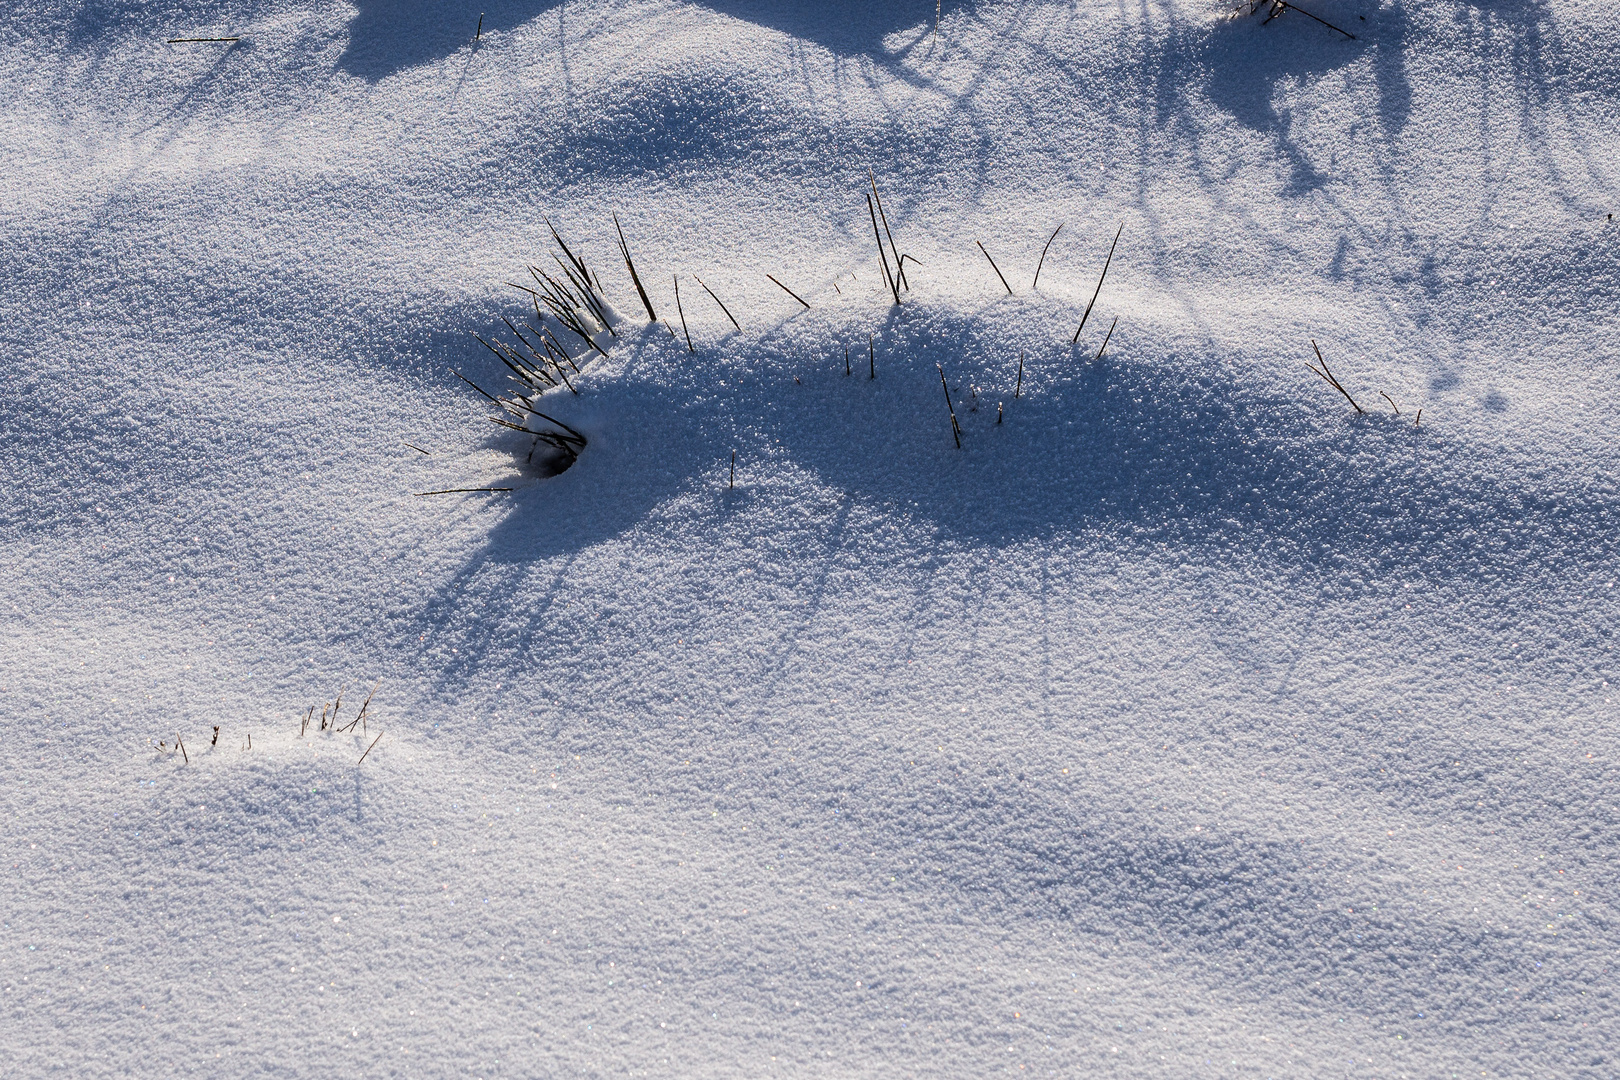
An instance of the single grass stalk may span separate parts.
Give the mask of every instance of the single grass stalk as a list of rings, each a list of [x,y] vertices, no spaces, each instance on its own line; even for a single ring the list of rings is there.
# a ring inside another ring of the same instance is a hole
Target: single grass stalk
[[[674,288],[678,314],[682,323],[683,330],[690,353],[695,353],[695,348],[693,347],[680,299],[679,290],[678,275],[674,275]]]
[[[999,270],[992,257],[989,255],[982,242],[975,240],[976,243],[989,261],[1008,294],[1012,296],[1012,290]]]
[[[810,309],[810,305],[790,289],[772,275],[768,274],[766,276],[781,289],[786,292],[797,301],[806,309]]]
[[[412,493],[416,497],[457,493],[492,492],[509,492],[514,489],[507,487],[485,487],[483,488],[469,488],[445,489],[416,493]]]
[[[740,325],[723,303],[713,291],[701,281],[701,277],[696,279],[700,285],[715,301],[725,315],[733,324],[735,329],[740,332],[741,330]]]
[[[358,719],[364,722],[368,714],[369,704],[380,685],[380,678],[374,685],[373,690],[369,693],[362,706]]]
[[[845,345],[844,351],[846,362],[846,376],[852,375],[849,349]]]
[[[883,225],[884,232],[888,239],[890,251],[895,255],[896,265],[896,271],[901,287],[909,292],[909,283],[906,277],[903,264],[905,256],[900,255],[894,241],[881,201],[875,182],[875,175],[869,165],[869,176],[871,180],[873,195],[878,213]]]
[[[1118,317],[1116,316],[1111,324],[1110,328],[1105,337],[1105,339],[1094,358],[1094,362],[1100,360],[1110,341],[1113,331],[1117,325]]]
[[[900,300],[898,283],[890,272],[886,255],[881,236],[878,231],[877,221],[873,202],[870,196],[867,196],[869,212],[874,231],[874,236],[880,255],[880,260],[884,273],[885,282],[889,285],[894,298],[895,305],[900,306]]]
[[[1076,344],[1103,285],[1120,235],[1122,233],[1123,223],[1121,223],[1112,244],[1104,267],[1093,295],[1084,312],[1080,325],[1075,334],[1071,344]]]
[[[1400,411],[1398,406],[1388,394],[1382,391],[1379,391],[1380,395],[1385,397],[1385,398],[1391,405],[1395,415],[1400,416]]]
[[[1015,388],[1015,401],[1020,397],[1021,387],[1022,374],[1024,366],[1024,354],[1022,350],[1020,353],[1017,377]]]
[[[961,450],[960,431],[958,422],[954,412],[954,406],[951,400],[942,365],[936,364],[942,383],[942,389],[945,395],[952,425],[953,435],[957,448]]]
[[[1268,23],[1286,10],[1293,10],[1343,35],[1350,40],[1356,40],[1356,36],[1325,20],[1300,8],[1287,0],[1273,0],[1273,8],[1261,25]]]
[[[452,368],[447,369],[459,379],[471,387],[485,398],[498,405],[504,404],[501,400],[485,391],[480,387],[473,383],[458,371]]]
[[[873,341],[873,336],[869,334],[869,379],[875,380],[875,347]]]
[[[730,474],[728,485],[728,489],[734,489],[735,481],[735,474],[736,452],[734,449],[731,453]]]
[[[381,731],[378,736],[373,740],[357,763],[357,766],[364,763],[363,762],[370,752],[380,740],[384,734]]]
[[[233,43],[241,41],[241,37],[200,37],[198,38],[184,38],[168,39],[166,43],[172,44],[181,43]]]
[[[213,725],[213,736],[210,745],[210,747],[216,746],[218,740],[220,728],[218,725]]]
[[[474,45],[478,44],[481,40],[481,28],[485,13],[481,12],[478,21],[477,27],[475,31]]]
[[[1420,408],[1417,413],[1416,418],[1414,422],[1414,426],[1419,426],[1421,422],[1421,416],[1424,409]]]
[[[408,441],[403,444],[424,455],[431,456],[430,452]]]
[[[1307,366],[1342,394],[1358,415],[1365,415],[1365,411],[1354,400],[1336,377],[1331,373],[1319,348],[1313,339],[1311,343],[1321,367],[1317,368],[1307,361]]]
[[[177,745],[183,754],[183,758],[186,764],[189,765],[189,754],[187,753],[179,733],[177,733],[176,738]]]
[[[1043,248],[1034,278],[1032,282],[1032,290],[1036,288],[1041,270],[1044,265],[1044,260],[1052,242],[1064,226],[1061,222],[1051,235]]]
[[[647,313],[649,323],[658,321],[646,292],[634,267],[623,232],[622,227],[614,213],[613,218],[618,234],[620,248],[627,268],[640,298]]]

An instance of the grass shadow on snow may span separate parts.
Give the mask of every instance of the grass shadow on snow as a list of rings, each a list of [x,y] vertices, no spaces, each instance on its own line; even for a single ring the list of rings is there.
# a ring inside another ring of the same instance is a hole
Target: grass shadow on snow
[[[1614,554],[1614,487],[1596,478],[1515,474],[1432,428],[1381,411],[1357,417],[1301,369],[1296,395],[1278,399],[1213,359],[1123,332],[1100,361],[1063,346],[1027,358],[1021,398],[1013,400],[1017,353],[991,319],[913,313],[879,336],[878,379],[844,375],[841,354],[804,371],[801,360],[777,372],[777,385],[751,406],[749,419],[832,486],[919,511],[948,533],[975,544],[998,544],[1091,527],[1120,528],[1217,557],[1261,552],[1283,564],[1429,577],[1567,571]],[[955,449],[936,363],[944,366],[963,433],[963,450]]]
[[[349,43],[337,62],[339,69],[374,82],[401,71],[440,60],[471,44],[482,20],[483,33],[510,30],[559,5],[558,0],[356,0],[357,15],[350,25]]]
[[[357,14],[350,26],[349,44],[338,61],[339,69],[374,82],[403,70],[441,60],[472,42],[482,17],[483,33],[511,30],[546,12],[558,11],[567,37],[570,12],[556,0],[355,0]],[[702,6],[846,53],[880,51],[883,38],[892,31],[932,21],[933,6],[921,0],[899,5],[857,3],[853,0],[835,0],[811,5],[785,0],[712,0]]]

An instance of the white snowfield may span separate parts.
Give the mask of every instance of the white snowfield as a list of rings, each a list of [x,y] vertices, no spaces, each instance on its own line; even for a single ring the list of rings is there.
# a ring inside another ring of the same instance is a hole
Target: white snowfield
[[[955,3],[832,0],[558,3],[553,0],[18,0],[0,14],[0,1063],[4,1076],[1614,1077],[1620,1069],[1616,633],[1620,623],[1620,17],[1600,0],[1301,0],[1302,11],[1211,0]],[[503,414],[447,369],[498,395],[518,392],[486,342],[534,341],[530,265],[559,273],[548,220],[596,276],[617,320],[599,356],[545,315],[578,372],[531,403],[588,440],[574,467],[548,478]],[[906,287],[887,285],[867,207],[881,193],[885,261],[905,253]],[[656,323],[620,258],[616,214]]]

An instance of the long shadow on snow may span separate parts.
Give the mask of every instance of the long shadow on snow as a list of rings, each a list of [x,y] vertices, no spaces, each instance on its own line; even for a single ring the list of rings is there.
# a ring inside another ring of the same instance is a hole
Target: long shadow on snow
[[[558,0],[357,0],[358,13],[350,26],[349,44],[337,63],[342,70],[375,82],[406,68],[441,60],[472,41],[481,17],[484,32],[510,30],[546,12],[562,8],[566,36],[568,11]],[[887,33],[931,20],[934,9],[923,0],[910,0],[903,4],[871,4],[848,0],[827,0],[814,4],[785,0],[716,0],[702,5],[732,17],[770,27],[835,50],[852,53],[876,51]]]
[[[903,789],[867,793],[858,782],[835,800],[845,820],[876,850],[887,850],[898,863],[893,870],[918,886],[1028,917],[1059,920],[1089,937],[1144,940],[1220,962],[1223,981],[1234,977],[1262,995],[1284,994],[1380,1013],[1459,1009],[1472,1017],[1516,1020],[1518,1005],[1483,990],[1497,979],[1552,979],[1533,966],[1550,953],[1502,931],[1451,921],[1435,913],[1399,914],[1401,897],[1374,883],[1381,875],[1358,874],[1365,887],[1343,886],[1342,858],[1279,837],[1258,838],[1209,830],[1165,832],[1151,809],[1124,801],[1080,806],[1024,774],[993,768],[978,774],[938,767],[908,771]],[[1596,972],[1565,971],[1562,981],[1577,982]]]
[[[1600,476],[1530,475],[1455,443],[1441,430],[1384,412],[1358,417],[1302,368],[1297,397],[1270,399],[1203,357],[1120,342],[1098,362],[1065,348],[1027,359],[1022,394],[1014,401],[1016,350],[979,329],[993,322],[926,315],[914,322],[896,318],[879,338],[878,379],[843,375],[842,354],[817,371],[783,370],[770,397],[786,402],[755,401],[747,418],[837,488],[918,511],[968,543],[995,544],[1086,528],[1116,528],[1219,557],[1257,552],[1285,565],[1357,571],[1367,577],[1408,574],[1430,578],[1566,573],[1576,566],[1592,567],[1615,555],[1615,491]],[[956,450],[936,363],[945,366],[964,446]],[[986,366],[982,356],[1008,357]]]
[[[711,367],[692,366],[660,327],[644,330],[638,354],[611,382],[547,405],[586,431],[592,442],[568,472],[521,486],[485,544],[424,608],[422,622],[457,641],[457,653],[435,659],[445,678],[464,679],[502,651],[526,645],[566,586],[566,558],[639,529],[658,534],[657,509],[679,492],[708,483],[721,514],[749,496],[725,491],[728,450],[740,448],[746,477],[763,447],[778,443],[793,461],[864,501],[935,522],[943,537],[976,546],[1004,546],[1035,537],[1094,530],[1173,549],[1206,563],[1263,561],[1320,577],[1324,588],[1349,592],[1391,581],[1563,581],[1615,557],[1614,492],[1596,477],[1514,475],[1438,432],[1386,414],[1357,417],[1303,374],[1298,399],[1271,400],[1232,378],[1207,373],[1215,364],[1165,348],[1121,351],[1096,362],[1063,351],[1028,361],[1021,399],[1012,400],[1013,368],[987,371],[970,360],[1010,351],[980,331],[999,322],[925,315],[914,323],[892,321],[877,359],[878,379],[843,373],[842,355],[806,364],[802,350],[767,340],[757,348],[771,359],[714,381]],[[954,446],[935,362],[946,365],[963,431],[963,450]],[[496,435],[519,460],[529,447],[521,436]],[[499,600],[526,595],[521,612]]]

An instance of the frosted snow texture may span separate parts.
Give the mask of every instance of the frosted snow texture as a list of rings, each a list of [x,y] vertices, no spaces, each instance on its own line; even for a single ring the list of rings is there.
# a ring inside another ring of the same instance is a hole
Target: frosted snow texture
[[[1614,1070],[1616,459],[1620,28],[1596,1],[1315,0],[1352,41],[1297,13],[1231,19],[1222,2],[947,4],[936,36],[929,3],[262,3],[27,3],[0,13],[0,581],[0,779],[7,871],[0,889],[0,1049],[8,1075],[627,1075],[1611,1076]],[[622,336],[543,406],[591,440],[571,470],[543,479],[449,366],[494,389],[504,370],[475,340],[524,315],[523,268],[549,257],[548,216],[598,270]],[[864,201],[871,166],[913,287],[896,310],[882,281]],[[299,731],[344,686],[342,724],[378,682],[362,732]],[[615,211],[662,323],[648,326],[614,245]],[[1313,338],[1366,416],[1309,372]],[[1121,243],[1080,342],[1070,344],[1118,226]],[[955,448],[939,368],[963,432]]]

